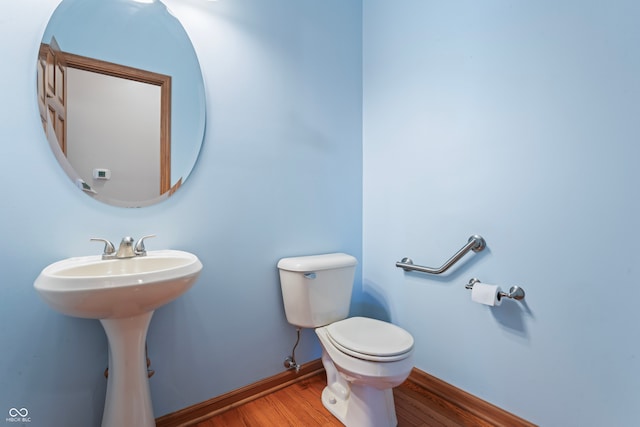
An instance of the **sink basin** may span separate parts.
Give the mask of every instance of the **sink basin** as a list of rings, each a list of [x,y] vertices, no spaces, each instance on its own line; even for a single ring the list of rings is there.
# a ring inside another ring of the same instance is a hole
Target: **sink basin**
[[[52,264],[44,268],[34,284],[41,297],[55,310],[67,315],[76,317],[100,319],[128,317],[155,310],[180,296],[191,287],[199,275],[203,265],[196,256],[187,252],[175,250],[147,251],[147,255],[133,258],[104,260],[98,255],[92,256],[69,258]]]
[[[179,297],[193,285],[201,272],[202,264],[196,256],[190,253],[176,250],[147,251],[147,255],[124,259],[112,259],[104,260],[99,256],[69,258],[46,266],[35,281],[34,287],[43,299],[55,310],[70,316],[100,320],[107,336],[109,347],[109,371],[102,427],[155,427],[148,377],[145,346],[148,327],[154,310]]]

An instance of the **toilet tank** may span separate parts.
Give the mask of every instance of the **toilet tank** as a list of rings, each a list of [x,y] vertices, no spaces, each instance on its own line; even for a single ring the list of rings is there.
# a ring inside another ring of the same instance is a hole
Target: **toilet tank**
[[[278,263],[283,300],[287,321],[291,324],[298,327],[313,328],[323,326],[348,317],[353,283],[357,261],[355,257],[342,253],[283,258]]]

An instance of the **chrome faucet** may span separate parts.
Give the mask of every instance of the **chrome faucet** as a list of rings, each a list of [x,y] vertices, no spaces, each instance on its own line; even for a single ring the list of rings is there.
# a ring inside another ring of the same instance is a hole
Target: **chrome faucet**
[[[115,255],[115,258],[131,258],[136,256],[133,245],[134,241],[132,237],[128,236],[122,238],[121,242]]]
[[[115,249],[114,245],[109,240],[101,238],[92,238],[89,240],[104,242],[105,246],[102,256],[103,260],[112,259],[123,259],[132,258],[138,256],[144,256],[147,254],[146,249],[143,241],[148,238],[155,237],[155,235],[147,235],[142,237],[134,244],[134,239],[129,236],[123,237],[117,251]]]

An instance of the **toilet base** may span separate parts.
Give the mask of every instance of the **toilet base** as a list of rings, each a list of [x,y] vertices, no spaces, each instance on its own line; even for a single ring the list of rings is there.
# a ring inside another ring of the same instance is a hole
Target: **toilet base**
[[[367,386],[355,384],[350,384],[350,392],[346,400],[336,395],[328,386],[323,389],[322,396],[322,403],[327,410],[347,427],[393,427],[397,426],[397,420],[392,389],[386,389],[382,390]]]

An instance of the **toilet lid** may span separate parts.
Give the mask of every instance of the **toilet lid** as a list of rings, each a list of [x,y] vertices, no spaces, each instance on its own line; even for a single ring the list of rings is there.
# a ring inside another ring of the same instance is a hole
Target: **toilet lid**
[[[375,319],[360,317],[354,317],[330,324],[326,328],[329,338],[338,349],[348,354],[362,359],[378,361],[392,361],[404,359],[407,353],[413,348],[414,341],[412,336],[405,330],[395,325]]]

